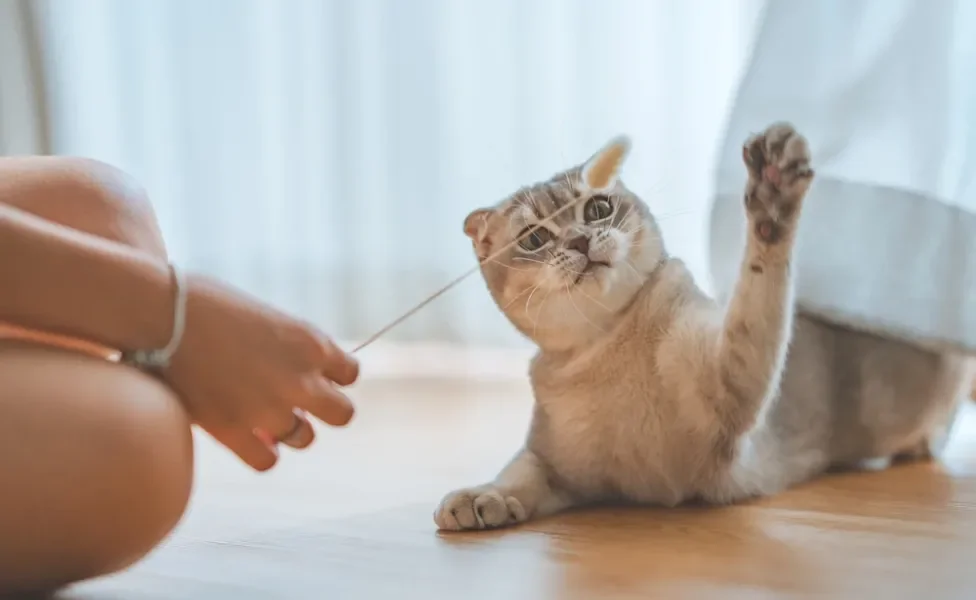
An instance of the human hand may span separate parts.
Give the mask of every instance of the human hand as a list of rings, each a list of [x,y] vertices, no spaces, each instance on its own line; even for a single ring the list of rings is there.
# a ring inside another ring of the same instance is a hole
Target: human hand
[[[358,363],[315,329],[235,290],[204,277],[188,277],[186,326],[182,342],[163,378],[182,399],[185,407],[195,422],[254,469],[264,471],[274,466],[278,459],[276,439],[298,449],[312,444],[314,433],[305,411],[333,426],[345,425],[354,416],[353,404],[337,387],[351,384],[358,378]]]

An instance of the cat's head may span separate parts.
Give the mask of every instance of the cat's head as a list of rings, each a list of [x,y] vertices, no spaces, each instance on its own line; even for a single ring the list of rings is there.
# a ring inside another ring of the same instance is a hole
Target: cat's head
[[[482,273],[493,298],[512,323],[544,349],[566,349],[580,345],[609,329],[665,255],[660,231],[646,205],[619,180],[618,173],[629,151],[629,140],[617,137],[581,165],[563,172],[546,181],[519,190],[494,207],[476,210],[465,218],[464,229],[481,261],[492,256],[519,237],[522,241],[482,265]]]

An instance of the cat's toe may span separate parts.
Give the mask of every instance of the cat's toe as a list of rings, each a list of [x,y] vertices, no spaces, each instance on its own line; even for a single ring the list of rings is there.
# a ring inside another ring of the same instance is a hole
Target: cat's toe
[[[809,145],[806,139],[791,125],[787,123],[780,123],[769,127],[763,135],[764,141],[764,163],[761,173],[762,178],[780,188],[789,186],[799,180],[808,180],[814,175],[810,165],[811,159]]]
[[[518,523],[522,523],[528,519],[528,513],[517,498],[510,496],[505,499],[511,521]]]
[[[766,162],[765,153],[765,140],[762,135],[756,134],[747,139],[742,148],[743,160],[751,176],[758,178]]]
[[[519,501],[513,497],[504,497],[495,489],[482,489],[480,490],[462,490],[449,494],[441,503],[434,515],[434,520],[439,529],[450,531],[479,530],[497,528],[526,520],[526,512]]]
[[[503,526],[509,524],[513,520],[506,501],[497,491],[490,491],[478,496],[475,500],[474,504],[476,516],[484,528],[494,528]]]
[[[475,494],[465,490],[449,493],[442,501],[435,513],[434,518],[435,523],[440,530],[459,531],[479,528],[478,520],[475,514],[474,505]]]
[[[791,139],[795,138],[802,139],[793,125],[787,122],[778,122],[767,127],[761,135],[764,141],[766,156],[771,159],[781,154],[787,142]]]
[[[743,145],[743,160],[753,179],[766,181],[776,186],[781,185],[785,180],[806,179],[813,175],[810,165],[810,152],[807,140],[789,123],[779,122],[768,127],[760,134],[751,136]]]

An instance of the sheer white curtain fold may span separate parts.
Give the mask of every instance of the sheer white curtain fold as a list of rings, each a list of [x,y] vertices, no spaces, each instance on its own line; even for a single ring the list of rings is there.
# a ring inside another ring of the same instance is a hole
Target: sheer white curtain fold
[[[808,200],[799,245],[797,301],[807,310],[851,326],[905,338],[927,346],[976,352],[976,3],[966,0],[819,0],[807,3],[766,0],[753,55],[737,96],[721,157],[712,221],[712,268],[718,290],[729,290],[737,273],[742,237],[741,188],[744,178],[736,152],[744,135],[775,119],[792,120],[809,137],[818,174]]]
[[[624,131],[635,138],[635,152],[625,174],[630,185],[646,196],[661,217],[672,248],[704,275],[703,215],[712,186],[708,178],[728,104],[747,50],[752,1],[668,0],[41,0],[54,150],[59,153],[84,154],[115,163],[136,175],[150,189],[176,260],[223,276],[286,309],[300,313],[344,339],[362,338],[471,265],[473,258],[460,226],[467,212],[584,158],[611,136]],[[480,282],[474,278],[390,334],[393,339],[505,345],[520,343],[490,301]]]
[[[40,70],[41,64],[35,29],[28,0],[0,0],[0,155],[24,155],[45,153],[48,149],[44,108],[44,96]]]

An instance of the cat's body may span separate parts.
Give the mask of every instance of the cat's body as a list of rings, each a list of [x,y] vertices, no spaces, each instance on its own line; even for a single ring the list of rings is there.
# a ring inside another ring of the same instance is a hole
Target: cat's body
[[[790,264],[801,205],[813,176],[805,143],[788,125],[777,125],[747,142],[743,157],[751,175],[745,196],[750,228],[740,279],[725,308],[700,291],[683,263],[666,255],[656,224],[645,206],[613,177],[603,182],[591,174],[600,153],[579,169],[524,191],[494,209],[472,213],[465,227],[482,259],[521,231],[532,231],[532,241],[482,269],[489,289],[512,323],[541,347],[530,369],[536,405],[526,445],[494,482],[448,494],[434,516],[439,528],[478,529],[512,524],[577,505],[607,501],[625,501],[669,505],[696,499],[720,503],[774,493],[837,466],[854,466],[899,455],[922,456],[948,427],[969,382],[967,359],[933,354],[898,342],[851,331],[801,315],[794,319]],[[543,218],[580,196],[588,196],[575,212],[542,227]]]
[[[575,356],[562,360],[540,355],[532,365],[531,378],[537,402],[526,447],[551,469],[551,477],[579,503],[620,500],[667,505],[698,499],[719,503],[774,493],[833,467],[858,467],[900,456],[922,457],[938,450],[964,391],[966,359],[936,355],[906,344],[853,331],[801,315],[796,318],[779,394],[771,400],[759,424],[738,440],[736,458],[729,464],[716,450],[715,440],[723,430],[685,377],[697,355],[682,352],[695,342],[679,334],[672,338],[657,328],[644,328],[646,313],[658,309],[652,299],[621,321],[619,331]],[[621,366],[646,353],[651,358],[645,369],[623,371]],[[687,277],[680,263],[667,267]]]

